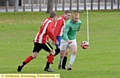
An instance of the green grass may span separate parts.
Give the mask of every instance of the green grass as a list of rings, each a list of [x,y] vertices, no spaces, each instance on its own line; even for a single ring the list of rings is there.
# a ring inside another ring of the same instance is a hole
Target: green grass
[[[77,56],[72,68],[74,69],[71,71],[63,70],[59,70],[57,69],[58,63],[58,56],[56,56],[54,60],[54,64],[50,66],[52,67],[51,68],[56,71],[53,73],[45,72],[43,71],[48,53],[43,51],[43,50],[39,53],[38,57],[32,61],[27,65],[24,68],[20,73],[16,71],[18,65],[29,55],[31,55],[33,47],[33,42],[32,42],[35,36],[38,31],[42,21],[48,17],[48,16],[49,15],[44,12],[31,12],[21,13],[23,12],[15,13],[0,13],[0,73],[3,74],[60,74],[60,78],[119,78],[120,76],[120,61],[119,63],[120,55],[120,44],[120,27],[120,23],[119,21],[120,15],[119,11],[90,11],[89,14],[90,41],[90,45],[89,49],[85,50],[81,49],[80,45],[81,41],[86,40],[86,13],[84,10],[81,14],[80,12],[80,18],[82,21],[81,31],[77,33],[78,49]],[[64,13],[62,12],[57,12],[58,16],[62,15]],[[71,52],[69,52],[69,55],[67,65],[68,63]]]

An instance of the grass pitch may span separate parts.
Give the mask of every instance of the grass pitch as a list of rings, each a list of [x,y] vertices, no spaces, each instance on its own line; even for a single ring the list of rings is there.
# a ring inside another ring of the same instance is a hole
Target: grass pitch
[[[27,65],[23,68],[22,72],[17,72],[16,70],[18,65],[29,55],[31,55],[33,47],[33,42],[32,42],[35,36],[38,31],[42,21],[48,17],[48,16],[49,15],[44,12],[36,12],[30,13],[32,12],[18,13],[0,13],[0,73],[3,74],[60,74],[60,78],[119,78],[120,76],[120,61],[119,63],[120,55],[120,27],[120,23],[119,21],[120,15],[119,11],[90,11],[89,14],[90,41],[90,45],[89,49],[85,50],[81,49],[80,45],[81,41],[86,40],[86,12],[84,12],[80,13],[80,18],[82,21],[81,31],[77,33],[78,50],[76,59],[72,67],[73,69],[72,71],[64,70],[58,70],[58,56],[56,56],[54,60],[54,64],[50,66],[52,67],[51,68],[56,71],[53,73],[45,72],[43,71],[46,61],[46,57],[48,54],[47,52],[41,51],[36,59],[33,60]],[[57,12],[58,16],[62,15],[64,13],[62,12]],[[71,52],[69,52],[67,65],[68,65],[69,59]]]

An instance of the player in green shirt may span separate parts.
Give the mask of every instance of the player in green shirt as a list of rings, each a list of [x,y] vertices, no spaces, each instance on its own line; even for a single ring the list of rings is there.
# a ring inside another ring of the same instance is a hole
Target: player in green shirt
[[[72,65],[75,60],[76,55],[77,51],[77,47],[76,36],[77,31],[81,30],[80,29],[81,24],[82,24],[81,20],[79,20],[79,13],[78,12],[74,12],[71,20],[69,20],[66,22],[64,31],[62,36],[61,45],[60,46],[61,54],[60,54],[62,58],[60,60],[60,64],[62,64],[63,59],[66,53],[67,48],[69,47],[72,52],[70,59],[69,64],[67,69],[70,70],[72,70],[71,65],[72,67]]]

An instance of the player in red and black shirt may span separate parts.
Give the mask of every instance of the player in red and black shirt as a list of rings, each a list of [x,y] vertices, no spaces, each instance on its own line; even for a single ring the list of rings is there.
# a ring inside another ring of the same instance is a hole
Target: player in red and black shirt
[[[54,58],[55,53],[58,53],[54,51],[56,50],[54,50],[53,51],[53,47],[48,43],[48,36],[53,42],[53,43],[57,45],[58,43],[58,42],[54,35],[53,36],[53,32],[52,29],[53,31],[54,22],[56,18],[56,13],[55,12],[51,12],[50,15],[50,17],[43,22],[41,27],[40,28],[40,29],[36,36],[34,40],[34,46],[32,55],[28,56],[22,63],[23,64],[19,65],[17,71],[19,71],[20,72],[25,65],[35,58],[36,58],[40,50],[43,49],[48,52],[49,52],[49,55],[47,59],[48,59],[46,63],[46,68],[45,66],[44,71],[52,72],[54,71],[50,69],[50,65]],[[59,51],[61,50],[57,50],[58,51]]]
[[[65,21],[68,20],[70,17],[71,16],[71,11],[68,10],[64,11],[64,14],[57,19],[56,23],[55,23],[54,28],[53,27],[54,34],[56,39],[58,40],[58,44],[56,45],[56,48],[59,48],[60,47],[60,43],[61,43],[61,38],[63,34],[64,26],[65,26]],[[63,57],[61,57],[63,55],[60,53],[60,60],[61,60],[61,58],[63,58],[63,62],[59,61],[58,69],[67,69],[65,68],[66,62],[67,61],[67,57],[65,56],[64,58]],[[57,52],[55,56],[57,55]],[[56,50],[57,50],[57,49]],[[67,50],[66,50],[67,51]],[[67,52],[66,53],[67,53]]]

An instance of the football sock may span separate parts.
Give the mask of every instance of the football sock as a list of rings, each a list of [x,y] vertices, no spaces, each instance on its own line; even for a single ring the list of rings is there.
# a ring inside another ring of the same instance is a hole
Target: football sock
[[[26,64],[30,62],[33,58],[32,56],[28,56],[25,60],[24,62],[26,63]]]
[[[46,65],[45,69],[48,69],[49,68],[50,64],[53,60],[54,59],[54,55],[53,54],[49,54],[48,59],[46,63]]]
[[[59,65],[63,65],[62,64],[64,57],[60,57],[59,64]]]
[[[62,67],[63,68],[67,67],[66,66],[67,58],[66,56],[63,58]]]
[[[25,65],[30,62],[33,58],[32,56],[28,56],[25,60],[26,61],[22,61],[24,62],[20,65],[19,66],[23,67]]]
[[[47,62],[50,63],[53,61],[54,57],[53,53],[52,55],[51,53],[48,57],[48,58]]]
[[[76,55],[74,55],[72,54],[70,58],[70,61],[68,66],[70,69],[75,60]]]

